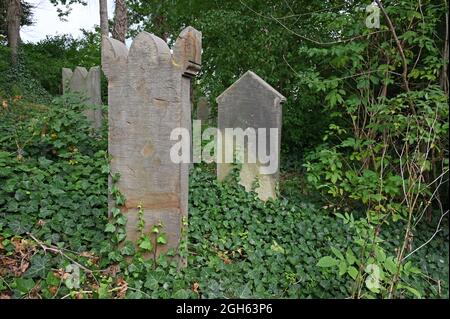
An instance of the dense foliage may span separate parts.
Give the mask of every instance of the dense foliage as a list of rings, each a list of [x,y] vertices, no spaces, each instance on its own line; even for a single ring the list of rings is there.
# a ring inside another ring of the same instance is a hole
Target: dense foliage
[[[2,0],[1,2],[0,0],[0,43],[5,41],[4,40],[6,39],[7,35],[7,7],[8,3],[6,0]],[[29,26],[33,24],[33,14],[32,10],[35,9],[33,5],[26,1],[21,1],[22,9],[22,13],[23,11],[21,22],[21,26]]]
[[[81,40],[65,36],[50,37],[38,43],[21,45],[19,66],[10,69],[7,48],[0,46],[0,259],[0,297],[85,298],[215,298],[272,298],[448,298],[448,177],[448,78],[445,70],[448,63],[448,25],[448,5],[446,1],[428,1],[385,0],[379,6],[380,28],[367,25],[366,5],[359,1],[217,1],[194,0],[164,1],[129,0],[130,36],[142,30],[153,32],[172,44],[183,27],[191,25],[203,32],[202,74],[194,86],[194,102],[202,95],[210,100],[213,110],[212,119],[216,118],[215,98],[247,70],[253,70],[284,95],[280,195],[277,200],[261,202],[237,183],[237,172],[222,184],[215,180],[214,166],[194,164],[190,177],[188,236],[178,249],[158,258],[152,256],[155,246],[166,244],[164,226],[155,225],[149,234],[142,233],[136,245],[125,241],[124,228],[126,221],[119,208],[125,200],[116,186],[108,193],[108,168],[106,122],[100,133],[92,132],[82,113],[85,106],[79,96],[71,95],[53,98],[60,93],[61,67],[89,66],[100,64],[100,34],[85,32]],[[108,217],[107,196],[115,199],[116,205]],[[179,270],[176,258],[187,258],[188,267]],[[121,176],[110,176],[114,183]]]
[[[9,68],[9,50],[4,47],[0,47],[0,72],[8,76],[0,78],[0,91],[3,96],[13,96],[17,95],[26,96],[29,92],[30,88],[16,83],[22,81],[37,82],[38,86],[33,84],[33,92],[45,90],[52,95],[62,94],[61,77],[61,72],[62,68],[69,68],[73,69],[77,66],[82,66],[88,68],[100,65],[100,34],[83,30],[83,36],[79,39],[75,39],[68,35],[47,36],[47,38],[36,43],[26,43],[21,46],[19,58],[21,62],[17,68]],[[106,95],[106,81],[103,76],[102,80],[103,91]],[[11,90],[8,86],[14,82],[18,88]],[[34,101],[34,97],[30,96],[29,100]]]
[[[83,31],[83,35],[81,39],[74,39],[70,36],[63,35],[61,36],[48,37],[44,40],[42,40],[35,44],[25,44],[23,47],[23,63],[46,90],[52,94],[59,94],[62,92],[61,85],[61,71],[62,67],[74,69],[77,66],[82,66],[88,69],[93,66],[100,66],[100,37],[98,33]],[[51,61],[51,64],[45,64],[41,61]]]
[[[94,136],[81,112],[84,107],[76,96],[63,96],[47,106],[29,104],[20,100],[10,101],[2,111],[2,151],[0,155],[0,213],[2,217],[0,224],[0,295],[19,297],[74,297],[78,298],[97,297],[163,298],[176,297],[208,298],[221,297],[287,297],[291,298],[346,297],[354,293],[354,281],[349,277],[339,275],[338,270],[328,266],[326,256],[344,251],[350,268],[358,262],[361,250],[352,248],[352,239],[362,238],[355,221],[362,220],[359,212],[345,215],[354,221],[344,223],[316,204],[307,201],[298,191],[299,186],[293,178],[282,182],[280,200],[265,203],[258,200],[255,193],[247,193],[236,181],[237,173],[222,184],[216,181],[212,168],[202,164],[191,171],[190,188],[188,250],[180,253],[188,255],[188,267],[179,272],[177,263],[163,256],[156,260],[141,257],[151,248],[141,245],[137,247],[128,243],[117,244],[114,238],[118,232],[109,225],[124,226],[121,214],[110,220],[106,219],[108,162],[104,137]],[[405,283],[396,296],[404,297],[448,297],[448,259],[445,254],[448,250],[448,232],[438,234],[431,244],[414,254],[402,279]],[[401,227],[393,224],[383,230],[378,250],[387,260],[401,240]],[[74,286],[70,265],[80,264],[81,286]],[[417,239],[418,243],[425,241],[433,231],[433,227],[424,227]],[[361,297],[371,297],[369,291]]]
[[[362,241],[354,240],[355,247],[362,247],[366,252],[356,273],[348,264],[329,257],[327,265],[339,267],[339,271],[354,278],[358,290],[353,297],[360,297],[367,288],[373,293],[393,297],[402,277],[406,260],[420,224],[435,219],[448,220],[448,78],[447,74],[448,54],[448,3],[444,1],[377,1],[370,6],[359,1],[257,1],[247,0],[216,3],[203,1],[160,2],[135,0],[130,2],[130,15],[135,22],[140,21],[131,33],[144,29],[160,35],[169,41],[173,41],[182,27],[190,23],[202,30],[204,47],[203,75],[197,88],[199,93],[207,95],[212,100],[248,68],[258,73],[289,99],[283,107],[282,149],[285,155],[284,163],[291,164],[299,172],[298,165],[303,163],[308,183],[324,197],[327,209],[335,213],[356,210],[366,215],[366,221],[355,225],[364,235]],[[394,257],[395,263],[387,262],[383,254],[377,254],[379,236],[391,222],[402,226],[403,238]],[[364,279],[370,278],[368,267],[376,267],[381,274],[396,269],[394,276],[384,279],[380,287],[371,289]],[[373,259],[373,255],[379,255],[381,259]]]

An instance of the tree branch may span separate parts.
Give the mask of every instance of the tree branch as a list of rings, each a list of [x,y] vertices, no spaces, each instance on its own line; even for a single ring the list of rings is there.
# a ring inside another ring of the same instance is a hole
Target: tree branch
[[[404,53],[403,48],[396,33],[395,29],[391,20],[380,0],[375,0],[377,4],[380,8],[387,21],[390,31],[395,41],[402,60],[403,67],[403,71],[402,76],[406,91],[408,92],[410,91],[409,87],[409,83],[407,77],[408,69],[407,65],[407,61]]]
[[[410,256],[416,252],[421,249],[433,240],[434,237],[441,231],[440,226],[441,222],[444,217],[450,211],[446,211],[441,217],[434,233],[427,241],[417,248],[404,257],[401,261],[402,262],[408,258]]]

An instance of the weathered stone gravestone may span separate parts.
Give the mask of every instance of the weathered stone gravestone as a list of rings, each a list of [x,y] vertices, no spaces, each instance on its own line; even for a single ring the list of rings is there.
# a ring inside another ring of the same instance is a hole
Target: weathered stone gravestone
[[[261,200],[265,200],[276,197],[276,188],[279,172],[279,155],[281,136],[282,112],[281,104],[285,101],[285,97],[278,92],[253,72],[247,71],[244,75],[220,95],[216,100],[218,104],[218,128],[222,138],[218,140],[218,151],[217,175],[219,180],[223,180],[230,172],[231,166],[230,162],[236,162],[236,158],[230,161],[238,150],[242,150],[240,162],[242,165],[240,173],[240,182],[249,192],[257,182],[255,190]],[[233,134],[244,132],[244,138],[240,139]]]
[[[198,102],[197,105],[197,119],[203,121],[201,122],[207,123],[209,120],[210,112],[210,108],[208,100],[206,97],[200,97]]]
[[[62,81],[63,93],[71,92],[75,92],[83,94],[87,98],[86,103],[93,105],[102,105],[101,96],[101,75],[99,66],[94,66],[88,71],[83,67],[76,67],[74,71],[67,68],[62,68]],[[92,124],[93,128],[97,130],[101,127],[102,119],[102,111],[99,107],[95,109],[88,109],[85,111],[85,115]]]
[[[138,216],[138,206],[142,206],[146,234],[155,225],[161,222],[163,226],[162,232],[167,234],[168,244],[158,248],[158,253],[177,246],[181,238],[183,225],[188,213],[188,163],[175,163],[171,161],[170,150],[174,143],[170,138],[172,131],[177,128],[191,129],[190,80],[200,71],[201,57],[201,33],[193,28],[189,27],[182,31],[175,44],[172,54],[167,44],[157,36],[146,32],[140,33],[134,40],[129,51],[124,44],[111,38],[104,37],[102,47],[102,64],[104,72],[108,78],[109,108],[109,153],[111,157],[111,175],[119,173],[120,177],[117,186],[127,200],[121,210],[127,217],[127,239],[136,242],[140,235],[137,230]]]

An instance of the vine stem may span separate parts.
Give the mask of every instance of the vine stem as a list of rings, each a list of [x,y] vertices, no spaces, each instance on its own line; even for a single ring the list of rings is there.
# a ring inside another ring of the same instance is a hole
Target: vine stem
[[[85,271],[91,275],[97,283],[98,284],[99,283],[97,279],[94,275],[94,272],[78,262],[71,257],[64,253],[63,250],[57,247],[51,245],[47,245],[38,239],[32,234],[28,232],[27,235],[33,239],[44,251],[44,252],[49,251],[60,255],[69,260]]]

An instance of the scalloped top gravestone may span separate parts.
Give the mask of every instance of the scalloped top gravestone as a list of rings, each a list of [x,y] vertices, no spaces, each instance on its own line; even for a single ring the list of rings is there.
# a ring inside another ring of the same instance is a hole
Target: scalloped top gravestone
[[[265,201],[270,198],[276,198],[276,187],[278,179],[279,155],[281,136],[282,112],[281,104],[285,101],[285,97],[278,92],[252,71],[247,71],[244,75],[221,94],[216,100],[218,104],[218,128],[221,133],[222,138],[219,142],[218,148],[222,151],[218,156],[217,171],[218,180],[222,180],[230,173],[231,163],[226,162],[226,147],[231,155],[239,148],[235,135],[227,135],[225,128],[236,130],[240,129],[245,132],[255,131],[255,140],[251,140],[249,136],[245,137],[241,146],[244,150],[240,175],[240,182],[248,191],[254,188],[260,199]],[[270,161],[264,156],[259,155],[273,154]],[[260,185],[255,187],[255,181]],[[261,138],[265,136],[265,141]]]
[[[109,109],[109,153],[111,157],[111,174],[121,174],[117,185],[126,200],[121,212],[127,216],[127,239],[136,242],[140,235],[138,231],[138,206],[142,206],[146,234],[155,225],[162,223],[163,227],[162,232],[167,234],[167,245],[158,248],[157,254],[170,248],[177,247],[182,236],[182,229],[188,213],[188,163],[175,163],[170,160],[170,149],[174,142],[170,140],[171,131],[177,128],[191,129],[190,80],[200,71],[201,57],[201,33],[190,26],[180,33],[173,49],[173,54],[166,43],[155,35],[145,32],[140,33],[134,40],[129,50],[124,44],[111,38],[104,37],[102,47],[102,67],[108,79]],[[110,199],[110,212],[113,204]]]
[[[63,93],[72,92],[82,93],[86,98],[86,102],[91,105],[102,105],[101,97],[100,70],[99,66],[91,67],[88,72],[86,68],[78,66],[73,70],[66,68],[62,68],[62,81]],[[92,127],[97,130],[101,127],[102,119],[102,111],[99,107],[95,109],[87,109],[84,113],[88,119],[92,123]]]

